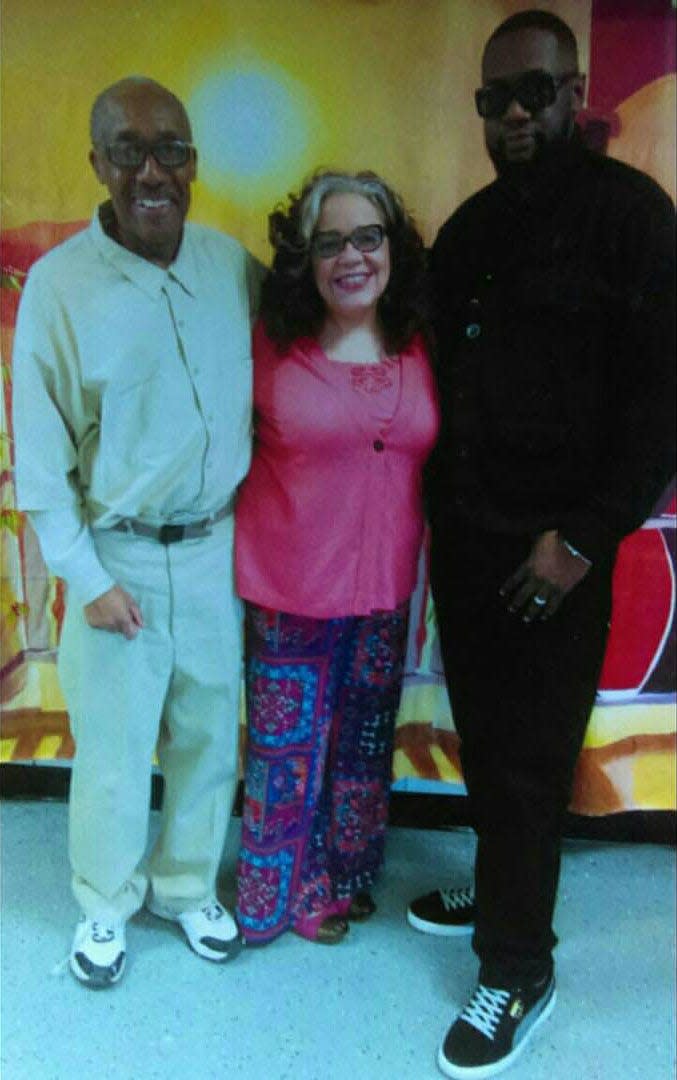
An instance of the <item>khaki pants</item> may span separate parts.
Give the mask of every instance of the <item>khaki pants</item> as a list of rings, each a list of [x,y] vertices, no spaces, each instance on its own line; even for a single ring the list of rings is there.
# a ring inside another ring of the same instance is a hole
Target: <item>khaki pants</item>
[[[70,853],[75,897],[86,914],[127,918],[142,906],[149,881],[157,903],[172,913],[198,907],[213,892],[237,780],[238,713],[241,672],[241,606],[233,591],[233,515],[214,525],[212,535],[165,546],[153,540],[109,530],[94,534],[99,555],[108,572],[139,604],[145,624],[134,640],[88,627],[79,604],[68,605],[60,647],[59,672],[76,743],[70,794]],[[160,835],[147,863],[144,859],[147,840],[152,755],[156,746],[165,784]]]

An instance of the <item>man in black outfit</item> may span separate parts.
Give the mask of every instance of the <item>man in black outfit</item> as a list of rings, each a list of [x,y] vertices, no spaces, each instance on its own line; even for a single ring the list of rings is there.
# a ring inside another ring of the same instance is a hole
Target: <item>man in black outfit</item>
[[[437,934],[474,930],[473,947],[480,960],[479,985],[439,1048],[438,1065],[450,1077],[488,1077],[508,1066],[555,1003],[552,918],[559,874],[561,830],[574,769],[596,692],[610,618],[611,578],[618,542],[643,522],[674,470],[674,216],[671,201],[651,179],[630,167],[587,151],[573,123],[585,95],[575,38],[565,23],[546,12],[529,11],[501,23],[485,46],[477,105],[498,179],[464,203],[441,228],[432,251],[443,431],[427,477],[432,534],[431,578],[445,668],[477,837],[475,890],[440,890],[412,902],[408,917],[414,926]]]

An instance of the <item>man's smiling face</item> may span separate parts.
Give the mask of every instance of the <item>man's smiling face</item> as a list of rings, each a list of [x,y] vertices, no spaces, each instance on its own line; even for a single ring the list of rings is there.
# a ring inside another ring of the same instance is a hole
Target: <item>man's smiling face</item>
[[[108,157],[108,148],[125,144],[142,145],[149,148],[176,140],[191,143],[191,131],[186,115],[175,98],[154,83],[128,84],[116,91],[108,105],[102,140],[91,151],[90,160],[98,178],[108,188],[116,222],[116,239],[129,250],[161,266],[168,266],[177,253],[190,200],[190,185],[195,177],[195,156],[192,149],[185,164],[178,167],[161,166],[150,152],[136,169],[117,166]]]

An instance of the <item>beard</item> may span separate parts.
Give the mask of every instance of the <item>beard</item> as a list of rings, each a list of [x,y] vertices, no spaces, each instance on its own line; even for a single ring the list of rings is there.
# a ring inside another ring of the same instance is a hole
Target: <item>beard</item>
[[[514,158],[510,156],[504,138],[499,139],[493,146],[487,145],[487,149],[497,174],[502,177],[513,177],[517,180],[534,176],[552,164],[556,164],[567,152],[574,130],[574,122],[573,115],[564,117],[560,130],[547,133],[541,130],[535,131],[533,135],[534,144],[531,154],[528,158]]]

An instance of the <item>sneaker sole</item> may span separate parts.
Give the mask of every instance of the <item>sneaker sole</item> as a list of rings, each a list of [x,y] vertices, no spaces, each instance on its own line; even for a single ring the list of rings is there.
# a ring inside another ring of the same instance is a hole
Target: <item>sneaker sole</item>
[[[218,952],[200,944],[194,944],[180,921],[180,917],[155,906],[152,901],[147,900],[145,904],[146,909],[153,915],[178,926],[183,933],[185,939],[192,951],[202,958],[218,963],[223,963],[235,958],[240,952],[245,943],[241,932],[227,942],[227,950],[223,952]]]
[[[91,974],[85,973],[78,965],[74,956],[69,956],[69,966],[72,973],[78,982],[89,989],[96,990],[106,989],[115,985],[120,981],[124,972],[126,965],[126,954],[118,972],[111,976],[109,968],[98,968]]]
[[[416,915],[411,910],[407,910],[407,921],[414,929],[427,934],[437,936],[464,936],[471,935],[474,931],[474,922],[470,922],[465,924],[449,924],[447,925],[426,920]]]
[[[438,1049],[437,1062],[438,1067],[443,1074],[453,1080],[485,1080],[498,1074],[511,1066],[530,1042],[533,1036],[542,1023],[549,1017],[556,1003],[556,990],[553,990],[551,997],[525,1036],[515,1049],[499,1061],[485,1066],[470,1067],[453,1065],[444,1057],[443,1045]]]
[[[223,963],[235,959],[242,949],[244,944],[244,939],[239,934],[235,937],[227,940],[227,950],[224,952],[219,952],[212,950],[205,946],[193,944],[183,927],[181,927],[184,933],[185,938],[189,946],[194,953],[202,958],[207,959],[216,963]]]

